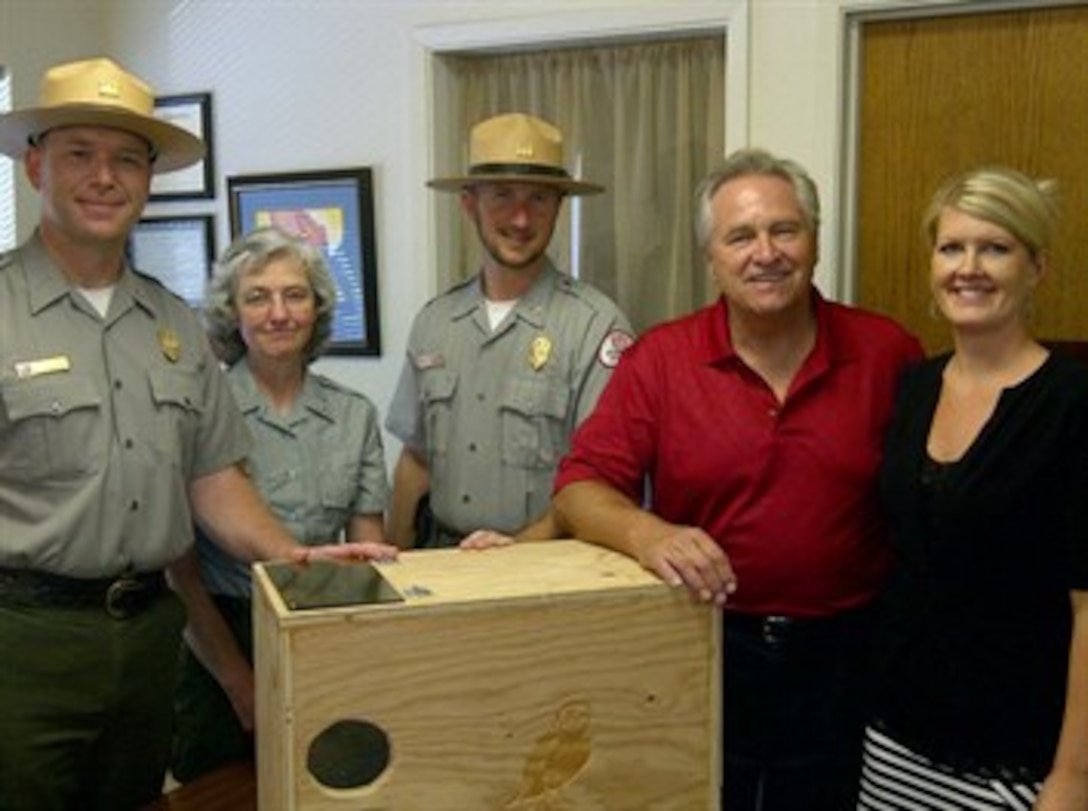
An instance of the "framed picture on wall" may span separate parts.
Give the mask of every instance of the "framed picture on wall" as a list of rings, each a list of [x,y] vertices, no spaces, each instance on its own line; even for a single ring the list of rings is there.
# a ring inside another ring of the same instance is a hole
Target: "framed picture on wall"
[[[323,251],[337,286],[337,296],[329,354],[380,356],[380,337],[372,177],[370,168],[350,168],[326,171],[228,177],[227,182],[232,238],[258,227],[274,225],[309,242]]]
[[[215,258],[214,229],[214,216],[196,215],[151,217],[141,219],[133,230],[127,246],[129,261],[135,269],[158,279],[170,290],[184,299],[191,307],[198,308],[202,305],[206,285]]]
[[[157,117],[199,136],[206,144],[206,154],[203,160],[192,166],[172,172],[153,175],[150,199],[156,201],[214,198],[214,155],[212,137],[212,102],[210,92],[158,97],[155,102],[154,112]]]

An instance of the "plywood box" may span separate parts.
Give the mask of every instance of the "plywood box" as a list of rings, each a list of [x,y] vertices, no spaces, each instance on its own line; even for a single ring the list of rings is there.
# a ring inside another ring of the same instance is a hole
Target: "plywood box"
[[[474,552],[453,549],[402,553],[398,562],[375,564],[257,564],[254,579],[259,798],[261,811],[366,811],[574,810],[669,809],[692,811],[718,808],[720,652],[719,611],[694,603],[683,589],[671,589],[627,557],[577,541],[552,541]]]

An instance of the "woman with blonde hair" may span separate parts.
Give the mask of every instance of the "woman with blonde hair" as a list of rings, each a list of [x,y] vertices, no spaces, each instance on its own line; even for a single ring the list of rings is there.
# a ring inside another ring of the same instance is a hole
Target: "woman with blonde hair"
[[[950,179],[935,195],[924,220],[931,251],[931,289],[935,309],[951,328],[954,350],[914,366],[903,378],[886,449],[880,488],[891,526],[896,563],[883,601],[883,625],[878,640],[874,717],[867,731],[860,809],[938,808],[1067,810],[1088,808],[1088,371],[1076,360],[1048,350],[1032,333],[1030,319],[1035,291],[1047,272],[1056,214],[1053,186],[1007,168],[991,166]]]

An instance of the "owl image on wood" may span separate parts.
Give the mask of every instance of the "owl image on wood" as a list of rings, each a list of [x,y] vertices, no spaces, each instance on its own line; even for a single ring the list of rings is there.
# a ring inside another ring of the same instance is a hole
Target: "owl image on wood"
[[[507,809],[531,809],[535,811],[560,811],[569,807],[562,797],[562,790],[569,785],[588,763],[591,751],[590,728],[590,709],[587,701],[575,700],[563,704],[556,712],[551,728],[539,737],[525,761],[521,788],[515,798],[507,805]]]

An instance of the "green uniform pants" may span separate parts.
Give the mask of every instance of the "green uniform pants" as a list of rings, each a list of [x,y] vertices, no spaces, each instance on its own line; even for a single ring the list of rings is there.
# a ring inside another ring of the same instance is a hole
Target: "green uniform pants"
[[[183,605],[170,591],[157,598],[147,610],[126,619],[112,619],[103,608],[26,607],[0,603],[0,811],[134,811],[161,794],[170,748],[173,692],[178,649],[185,615]]]

